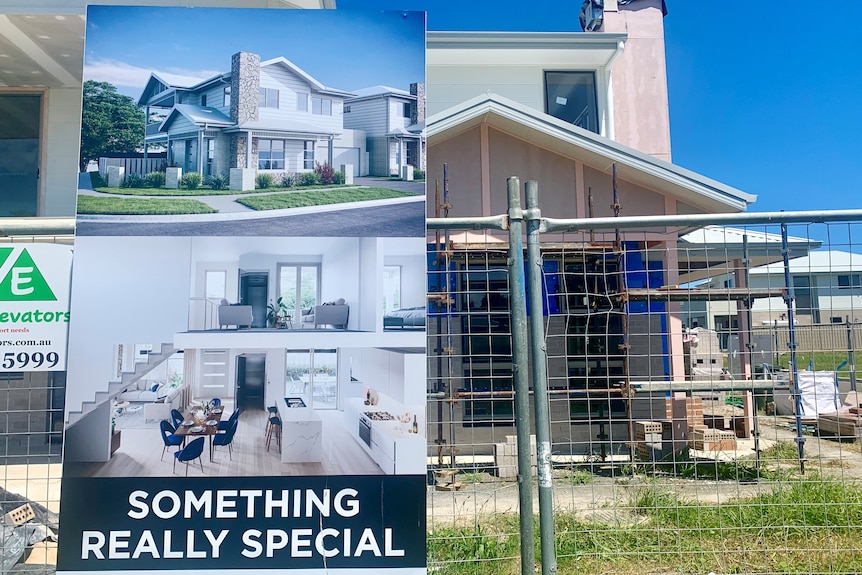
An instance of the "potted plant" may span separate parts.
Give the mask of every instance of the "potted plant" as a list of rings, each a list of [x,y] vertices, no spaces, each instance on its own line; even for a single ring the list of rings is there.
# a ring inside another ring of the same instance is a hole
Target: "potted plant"
[[[267,315],[267,322],[270,327],[278,327],[279,323],[287,316],[287,308],[283,301],[283,297],[278,297],[275,304],[271,299],[267,307],[268,310]]]

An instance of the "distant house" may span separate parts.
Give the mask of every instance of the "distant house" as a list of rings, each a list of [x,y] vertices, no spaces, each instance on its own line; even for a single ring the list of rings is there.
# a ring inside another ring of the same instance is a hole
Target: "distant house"
[[[344,115],[344,127],[365,131],[367,138],[366,143],[369,156],[369,174],[380,176],[400,175],[403,166],[410,165],[419,170],[425,170],[425,147],[423,135],[425,116],[424,84],[415,83],[410,86],[409,92],[395,88],[379,85],[354,91],[355,97],[345,100]]]
[[[263,61],[258,54],[239,52],[232,57],[231,71],[188,86],[168,81],[156,74],[151,75],[138,102],[151,118],[159,111],[164,119],[148,124],[146,134],[146,145],[164,144],[168,151],[168,164],[205,175],[226,174],[230,168],[246,168],[271,172],[305,172],[313,170],[316,163],[328,163],[337,168],[342,164],[353,164],[355,176],[361,174],[361,163],[365,150],[365,135],[344,129],[343,116],[344,102],[352,93],[325,86],[283,56]]]

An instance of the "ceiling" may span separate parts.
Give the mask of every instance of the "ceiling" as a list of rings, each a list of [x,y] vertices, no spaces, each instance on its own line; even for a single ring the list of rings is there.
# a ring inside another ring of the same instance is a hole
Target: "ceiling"
[[[47,87],[51,88],[80,87],[82,82],[85,22],[83,15],[39,14],[0,14],[0,87]]]

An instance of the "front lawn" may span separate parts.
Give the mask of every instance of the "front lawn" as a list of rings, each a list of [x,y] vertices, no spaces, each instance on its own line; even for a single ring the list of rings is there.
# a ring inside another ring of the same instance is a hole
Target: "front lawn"
[[[269,210],[323,205],[373,200],[415,196],[415,194],[382,188],[358,188],[343,190],[332,190],[313,192],[298,192],[250,197],[237,199],[236,201],[252,209],[259,210]]]
[[[78,199],[77,214],[126,215],[167,215],[216,213],[216,210],[199,201],[190,199],[159,199],[137,198],[109,198],[81,195]]]
[[[326,189],[350,187],[344,184],[323,184],[319,185],[296,187],[273,187],[243,191],[224,189],[226,190],[214,190],[207,186],[202,186],[195,189],[138,188],[96,187],[96,191],[102,193],[127,196],[209,196],[232,195],[266,193],[284,191]]]

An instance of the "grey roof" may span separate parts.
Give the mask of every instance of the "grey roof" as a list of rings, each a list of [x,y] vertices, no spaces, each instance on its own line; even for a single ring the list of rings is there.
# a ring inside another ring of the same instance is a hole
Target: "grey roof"
[[[367,97],[380,95],[391,94],[402,96],[416,98],[407,91],[400,89],[383,85],[376,85],[374,86],[354,90],[353,92],[357,98]]]
[[[171,112],[161,125],[159,131],[166,131],[169,124],[177,115],[181,115],[193,123],[199,125],[206,124],[215,127],[225,127],[234,125],[234,122],[227,116],[215,108],[189,104],[176,104]]]

